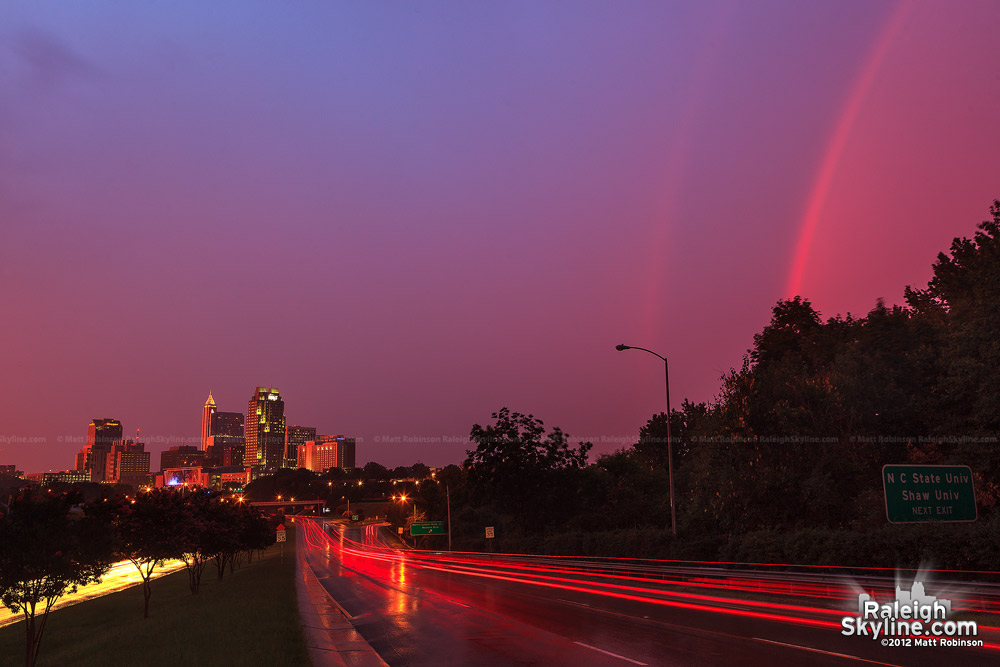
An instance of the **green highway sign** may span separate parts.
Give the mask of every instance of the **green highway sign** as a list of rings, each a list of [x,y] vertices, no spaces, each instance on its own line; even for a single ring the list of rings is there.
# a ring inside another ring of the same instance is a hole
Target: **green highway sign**
[[[412,522],[410,525],[410,532],[411,536],[426,535],[445,535],[444,521],[425,521],[423,522]]]
[[[977,519],[972,471],[968,466],[902,465],[885,465],[882,473],[885,497],[887,518],[892,523],[925,522],[969,522]]]

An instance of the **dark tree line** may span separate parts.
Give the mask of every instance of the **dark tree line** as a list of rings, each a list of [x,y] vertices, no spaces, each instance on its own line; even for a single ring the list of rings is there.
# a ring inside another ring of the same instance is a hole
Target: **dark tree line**
[[[908,539],[922,530],[951,531],[959,540],[990,531],[1000,493],[1000,202],[996,202],[972,239],[955,239],[949,253],[939,254],[926,289],[905,288],[903,305],[888,306],[880,299],[865,316],[841,315],[824,320],[809,301],[801,297],[778,301],[769,324],[755,338],[740,367],[724,375],[719,395],[710,403],[684,403],[670,414],[681,541],[703,541],[703,558],[730,553],[744,536],[766,552],[766,543],[795,533],[806,556],[809,542],[856,540],[859,553],[875,542]],[[482,526],[496,524],[509,549],[554,549],[556,531],[566,534],[558,549],[573,551],[599,531],[661,531],[669,524],[666,466],[666,414],[654,415],[641,429],[635,445],[585,465],[586,443],[574,451],[558,428],[545,436],[540,420],[504,410],[494,414],[495,425],[472,427],[473,448],[451,486],[454,528],[465,546],[483,548]],[[980,518],[978,526],[886,527],[880,470],[886,463],[967,464],[974,472]],[[685,547],[655,535],[644,542],[645,555],[675,555]],[[621,542],[604,544],[601,550],[630,556],[629,547]],[[893,559],[892,553],[871,551],[871,558]]]
[[[905,306],[887,307],[880,299],[866,317],[839,316],[823,321],[808,301],[798,297],[777,303],[770,323],[756,336],[741,368],[726,375],[718,400],[705,407],[686,405],[673,419],[695,423],[685,431],[687,486],[684,496],[688,520],[699,526],[728,533],[764,528],[867,526],[883,520],[879,469],[885,463],[952,463],[973,466],[980,509],[988,516],[997,503],[1000,466],[1000,389],[996,379],[1000,370],[1000,201],[991,208],[992,219],[982,223],[974,239],[955,239],[949,255],[941,253],[933,266],[933,277],[925,289],[905,288]]]

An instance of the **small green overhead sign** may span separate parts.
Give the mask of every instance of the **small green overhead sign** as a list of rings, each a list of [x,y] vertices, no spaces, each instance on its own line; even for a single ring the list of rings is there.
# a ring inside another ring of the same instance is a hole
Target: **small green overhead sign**
[[[444,523],[441,521],[426,521],[424,522],[412,522],[410,525],[410,532],[411,536],[428,535],[445,535]]]
[[[972,473],[969,466],[895,465],[884,465],[883,470],[883,480],[887,517],[890,522],[897,523],[922,522],[968,522],[977,520],[977,513]]]

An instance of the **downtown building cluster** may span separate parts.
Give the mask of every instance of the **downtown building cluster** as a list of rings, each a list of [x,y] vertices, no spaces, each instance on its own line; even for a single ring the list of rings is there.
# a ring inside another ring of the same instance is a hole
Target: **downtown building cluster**
[[[54,479],[60,481],[90,481],[102,483],[141,485],[148,481],[150,466],[150,453],[146,452],[144,444],[138,441],[138,432],[136,441],[123,439],[123,424],[115,419],[94,419],[88,426],[87,444],[77,453],[74,468],[78,479],[68,479],[71,475],[56,473]]]
[[[317,473],[333,468],[354,468],[356,463],[355,439],[340,435],[317,435],[317,428],[286,424],[284,401],[276,388],[256,387],[249,401],[247,413],[220,411],[211,392],[202,408],[199,445],[178,445],[161,452],[159,472],[151,472],[150,454],[140,440],[138,430],[135,440],[123,438],[123,424],[117,419],[105,418],[92,420],[88,427],[87,443],[76,455],[73,469],[24,475],[13,466],[2,466],[0,476],[20,477],[43,484],[54,482],[90,482],[154,487],[186,485],[219,488],[241,489],[256,477],[285,468],[304,468]]]
[[[172,447],[162,453],[160,471],[153,480],[154,486],[196,485],[206,487],[241,488],[260,475],[269,474],[284,468],[305,468],[315,472],[323,472],[333,467],[354,468],[356,459],[355,439],[340,435],[317,435],[317,428],[286,424],[284,401],[276,388],[258,386],[250,398],[246,414],[220,411],[211,392],[202,408],[200,445]]]

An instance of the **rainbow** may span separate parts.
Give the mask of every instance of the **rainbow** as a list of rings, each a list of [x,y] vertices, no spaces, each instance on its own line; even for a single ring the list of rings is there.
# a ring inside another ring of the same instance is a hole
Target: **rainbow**
[[[910,10],[911,3],[906,0],[901,0],[891,14],[874,44],[854,82],[829,140],[808,198],[804,214],[800,222],[798,235],[786,284],[785,295],[791,297],[800,294],[802,282],[819,219],[831,184],[848,137],[883,61]]]

